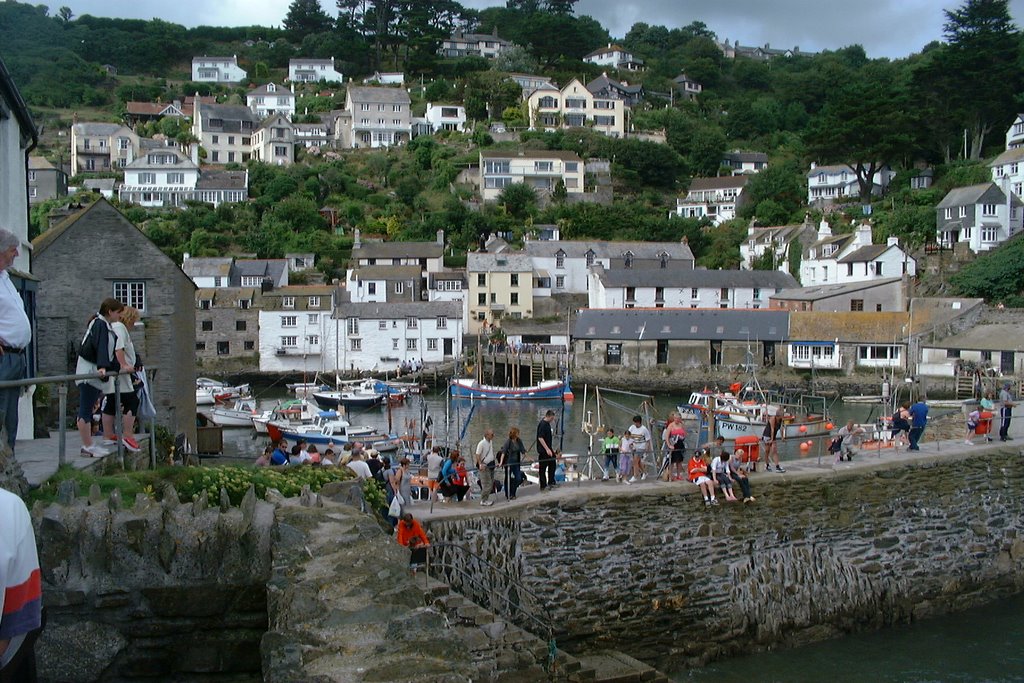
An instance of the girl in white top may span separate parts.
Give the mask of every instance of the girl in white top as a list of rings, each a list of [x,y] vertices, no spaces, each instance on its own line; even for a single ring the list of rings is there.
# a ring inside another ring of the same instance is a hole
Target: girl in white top
[[[133,436],[138,406],[138,400],[135,388],[133,374],[120,374],[115,380],[119,389],[123,418],[122,424],[125,447],[136,452],[139,448]],[[115,353],[120,361],[123,354],[124,362],[131,367],[136,367],[137,355],[129,332],[139,320],[139,310],[133,307],[127,306],[121,311],[119,320],[113,321],[110,325],[115,337]],[[102,426],[107,441],[116,444],[116,440],[114,424],[115,414],[114,382],[108,382],[104,389],[104,404],[102,412]]]

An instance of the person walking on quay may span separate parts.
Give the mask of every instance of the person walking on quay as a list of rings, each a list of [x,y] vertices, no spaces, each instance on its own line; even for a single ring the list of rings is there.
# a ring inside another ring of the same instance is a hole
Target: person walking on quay
[[[1012,409],[1015,405],[1015,398],[1011,391],[1011,383],[1006,381],[999,393],[1000,409],[1000,426],[999,433],[1000,441],[1005,442],[1013,439],[1008,434],[1010,426],[1012,414]]]
[[[505,482],[508,499],[515,500],[518,488],[523,478],[521,466],[526,449],[520,436],[520,431],[518,427],[511,427],[506,441],[499,453],[499,465],[505,470]]]
[[[554,411],[549,409],[537,427],[537,448],[539,464],[539,482],[541,491],[555,487],[556,454],[553,445],[553,432],[552,425],[555,420]]]
[[[919,443],[927,426],[928,414],[928,407],[924,401],[920,399],[909,408],[909,413],[911,424],[911,428],[909,434],[909,444],[908,451],[920,451]]]
[[[131,374],[121,374],[113,381],[108,383],[104,391],[101,420],[105,437],[104,444],[116,447],[117,437],[115,430],[115,384],[119,387],[122,416],[122,440],[125,447],[132,452],[140,452],[140,447],[133,435],[140,402],[136,391],[135,376]],[[110,323],[115,336],[115,354],[119,351],[123,354],[124,360],[128,365],[135,368],[138,358],[129,330],[139,321],[139,310],[127,305],[122,311],[117,321]]]
[[[427,550],[430,545],[429,540],[420,523],[408,511],[401,515],[400,520],[396,527],[396,541],[401,545],[410,548],[410,566],[414,568],[425,564],[427,559]]]
[[[985,430],[986,442],[993,442],[992,431],[992,424],[993,418],[991,417],[996,411],[993,391],[990,390],[985,392],[980,401],[979,408],[983,411],[988,413],[990,417],[982,417]]]
[[[0,381],[10,381],[24,379],[27,373],[26,349],[31,341],[31,326],[25,310],[24,302],[11,281],[8,271],[19,253],[19,238],[9,231],[0,229]],[[22,389],[16,388],[0,389],[0,408],[2,423],[7,431],[7,441],[13,452],[18,428],[18,403]]]
[[[602,481],[607,481],[610,477],[610,473],[616,473],[617,476],[620,444],[620,440],[615,434],[614,429],[610,428],[606,431],[606,436],[601,440],[604,459],[604,473],[602,477]]]
[[[643,461],[644,456],[652,451],[652,437],[650,431],[644,424],[641,416],[636,414],[633,418],[633,424],[627,429],[626,436],[631,441],[632,463],[632,476],[629,481],[634,482],[646,479],[646,473]]]
[[[475,452],[475,465],[477,469],[482,493],[481,506],[493,506],[491,498],[494,485],[494,473],[497,463],[493,443],[494,433],[493,429],[487,428],[484,433],[483,438],[478,442]]]
[[[33,682],[37,678],[34,648],[34,643],[42,628],[41,580],[37,549],[30,515],[23,501],[13,493],[0,488],[0,552],[0,680]]]
[[[778,441],[783,425],[782,417],[775,412],[770,412],[767,422],[762,435],[762,441],[765,445],[765,462],[766,472],[771,472],[771,457],[774,453],[775,472],[785,472],[785,470],[780,464],[778,449]],[[779,410],[770,405],[769,411]],[[756,462],[754,468],[756,472]]]

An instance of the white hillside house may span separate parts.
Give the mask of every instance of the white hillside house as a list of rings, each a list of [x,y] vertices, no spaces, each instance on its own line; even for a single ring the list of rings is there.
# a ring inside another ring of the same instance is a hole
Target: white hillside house
[[[317,82],[322,81],[343,83],[343,74],[336,70],[334,56],[329,59],[295,58],[289,59],[289,71],[288,80],[292,83],[298,82],[303,83]]]
[[[845,198],[855,198],[859,196],[860,192],[856,171],[850,165],[818,165],[812,162],[810,170],[807,174],[808,186],[808,204],[812,206],[823,206]],[[875,196],[880,196],[886,191],[895,173],[888,166],[884,166],[872,176],[873,184],[871,194]]]
[[[229,57],[194,57],[192,61],[192,80],[196,82],[225,83],[238,83],[244,81],[247,77],[247,72],[238,65],[237,55]]]
[[[261,121],[270,116],[280,115],[290,119],[294,117],[296,100],[294,91],[273,83],[268,83],[247,93],[247,104]]]

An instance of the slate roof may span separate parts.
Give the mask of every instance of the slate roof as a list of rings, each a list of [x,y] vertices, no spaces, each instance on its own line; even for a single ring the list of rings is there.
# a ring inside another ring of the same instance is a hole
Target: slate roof
[[[247,171],[220,171],[202,170],[196,185],[197,189],[247,189]]]
[[[781,342],[788,338],[789,316],[788,311],[709,309],[583,309],[577,317],[573,335],[574,339],[637,340],[642,328],[644,340],[658,340],[774,341]]]
[[[462,302],[427,301],[411,303],[359,303],[343,302],[335,306],[332,318],[339,319],[354,317],[364,320],[381,319],[403,319],[411,317],[422,319],[444,316],[461,319],[462,315]]]
[[[91,178],[83,180],[81,184],[84,188],[100,192],[105,191],[113,191],[116,184],[116,178],[105,178],[93,179]]]
[[[295,94],[288,88],[273,83],[269,83],[258,87],[248,92],[246,96],[252,96],[269,95],[278,97],[283,96],[287,96],[295,99]],[[272,84],[274,86],[274,90],[269,89]]]
[[[588,54],[583,57],[584,60],[590,57],[594,57],[606,54],[610,54],[617,52],[629,54],[629,51],[622,47],[616,44],[611,44],[597,49]]]
[[[169,147],[165,147],[160,150],[166,154],[174,156],[176,160],[173,164],[157,163],[150,163],[148,155],[141,156],[128,164],[125,168],[130,169],[162,169],[174,170],[197,169],[198,165],[193,162],[190,158],[178,150]]]
[[[240,122],[246,121],[258,126],[259,120],[256,114],[247,106],[239,105],[202,104],[199,109],[203,130],[207,132],[219,131],[232,132],[237,132],[241,130]],[[213,127],[210,123],[212,119],[219,119],[223,122],[220,128]]]
[[[108,136],[113,134],[125,127],[121,124],[94,122],[84,122],[72,125],[78,135]]]
[[[712,178],[693,178],[687,192],[714,190],[732,188],[743,188],[750,180],[750,176],[746,175],[739,175],[735,176],[724,176]]]
[[[197,301],[206,300],[212,301],[213,306],[219,308],[235,308],[240,300],[252,300],[260,293],[260,289],[249,287],[217,287],[213,288],[197,288],[195,297]]]
[[[1019,147],[1014,149],[1004,151],[999,155],[990,163],[990,167],[993,167],[1008,163],[1024,161],[1024,147]]]
[[[409,104],[411,101],[408,93],[404,88],[349,86],[348,91],[348,97],[353,102],[360,102],[402,104]]]
[[[995,200],[995,203],[1002,203],[1006,201],[1006,196],[994,181],[980,184],[952,189],[935,208],[940,209],[978,204],[987,197]],[[1013,206],[1020,206],[1024,205],[1019,198],[1012,194],[1011,202]]]
[[[229,277],[231,268],[234,259],[230,257],[191,257],[182,261],[182,269],[190,278],[201,277]]]
[[[732,151],[724,153],[722,158],[738,162],[762,162],[767,163],[768,159],[767,153],[757,152]]]
[[[607,74],[602,74],[588,83],[585,88],[592,93],[596,93],[606,88],[620,91],[632,95],[640,95],[643,91],[643,86],[638,84],[630,85],[626,85],[615,79],[608,77]]]
[[[130,101],[126,103],[126,113],[131,114],[154,116],[160,115],[167,110],[170,109],[177,113],[168,115],[176,115],[184,113],[173,103],[149,102]]]
[[[534,268],[531,259],[523,253],[509,252],[504,252],[497,254],[491,253],[469,252],[467,256],[467,272],[499,272],[516,273],[533,272]]]
[[[236,259],[231,270],[230,281],[230,286],[241,286],[241,277],[269,277],[275,284],[281,281],[287,265],[287,261],[283,259]]]
[[[776,270],[717,270],[670,268],[620,268],[609,270],[599,265],[593,267],[593,271],[599,278],[605,287],[655,287],[700,288],[748,288],[783,289],[796,287],[799,283],[788,273]]]
[[[863,246],[837,261],[837,263],[847,263],[870,262],[875,260],[891,248],[895,248],[885,244],[879,245],[871,245]]]
[[[1007,323],[1003,324],[983,324],[977,325],[961,333],[948,337],[937,342],[922,343],[923,346],[935,348],[1004,351],[1024,351],[1024,324]]]
[[[57,170],[55,166],[45,158],[37,156],[29,156],[28,165],[29,170],[37,171],[52,170]]]
[[[486,160],[495,158],[506,159],[524,158],[529,159],[550,159],[554,158],[566,161],[571,161],[582,162],[582,159],[574,152],[562,150],[523,150],[515,151],[491,150],[481,151],[481,158]]]
[[[803,301],[816,301],[849,294],[877,287],[881,287],[900,282],[902,278],[896,277],[838,284],[818,285],[786,289],[770,296],[770,300]]]
[[[560,251],[564,252],[567,258],[585,258],[588,252],[593,252],[597,259],[621,259],[626,253],[631,251],[635,260],[659,260],[662,253],[667,253],[671,261],[684,260],[693,261],[694,257],[690,247],[682,242],[609,241],[551,241],[529,240],[524,243],[522,251],[531,257],[554,256]]]
[[[352,255],[353,259],[384,258],[442,258],[444,250],[443,246],[435,241],[385,242],[375,242],[363,241],[358,248],[353,248]]]
[[[789,341],[830,341],[870,343],[906,343],[909,314],[905,312],[823,312],[808,311],[790,313]]]

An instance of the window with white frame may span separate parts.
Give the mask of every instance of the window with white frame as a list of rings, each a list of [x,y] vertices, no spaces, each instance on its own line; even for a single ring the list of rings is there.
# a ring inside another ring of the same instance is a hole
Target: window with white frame
[[[378,329],[381,330],[387,330],[387,321],[385,320],[380,320],[378,323]]]
[[[156,185],[156,174],[151,172],[140,172],[138,176],[140,185]]]
[[[307,321],[308,319],[308,324],[314,324],[314,325],[319,323],[319,313],[314,313],[312,314],[308,314]]]
[[[417,342],[418,340],[414,338],[406,339],[406,351],[417,351]]]
[[[436,325],[438,329],[447,329],[448,320],[447,316],[438,316],[436,321]]]
[[[835,360],[835,345],[830,344],[825,345],[792,344],[791,350],[793,361],[798,362],[809,362],[820,363],[831,362]]]
[[[949,220],[953,218],[953,211],[952,207],[947,207],[944,211],[944,219]]]
[[[996,216],[997,210],[997,204],[983,204],[982,213],[983,216]]]
[[[350,351],[361,351],[361,338],[350,338],[349,343],[350,341]]]
[[[418,319],[415,317],[407,317],[407,329],[418,329]]]
[[[320,308],[320,296],[309,296],[308,299],[308,307],[313,308]]]
[[[965,206],[960,206],[958,209],[958,217],[963,218],[967,217],[967,207]]]
[[[284,348],[293,348],[298,346],[298,340],[297,336],[281,336],[281,346]]]
[[[428,338],[427,341],[427,351],[438,351],[438,339],[434,338]]]
[[[994,243],[998,240],[998,227],[982,227],[981,234],[982,242]]]
[[[286,315],[281,317],[281,327],[285,328],[290,327],[297,327],[297,316],[293,315]]]
[[[397,338],[392,338],[392,346],[393,350],[399,350],[400,346],[400,340]]]
[[[395,293],[398,294],[403,294],[404,292],[404,281],[399,281],[395,283]]]
[[[320,339],[319,335],[308,335],[306,339],[307,345],[311,347],[320,345]]]
[[[146,308],[146,285],[144,281],[115,281],[113,284],[113,297],[125,305],[134,307],[143,312]]]
[[[354,317],[346,318],[346,330],[348,335],[355,335],[359,334],[359,319]]]
[[[860,346],[858,350],[858,356],[861,361],[899,361],[901,354],[901,350],[899,346],[889,345],[872,345],[868,346]]]
[[[294,309],[295,305],[295,297],[290,296],[282,297],[282,307],[285,309]]]

